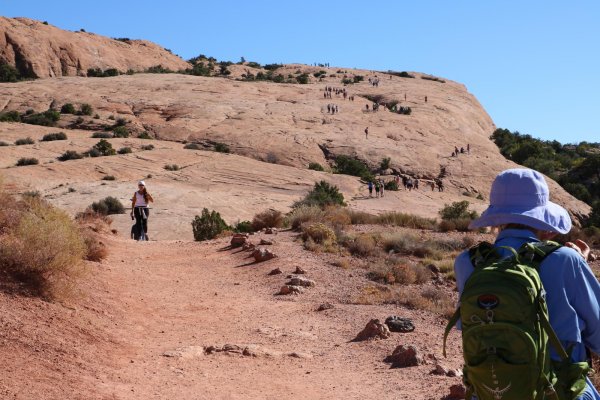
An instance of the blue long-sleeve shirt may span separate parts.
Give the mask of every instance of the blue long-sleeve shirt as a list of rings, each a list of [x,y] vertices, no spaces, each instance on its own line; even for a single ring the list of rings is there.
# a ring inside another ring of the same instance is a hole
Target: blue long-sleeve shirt
[[[600,353],[600,306],[598,302],[600,298],[600,284],[581,255],[573,249],[566,247],[562,247],[543,259],[540,268],[540,277],[546,293],[546,299],[549,313],[550,323],[565,348],[573,344],[572,359],[577,362],[586,360],[586,347],[596,353]],[[512,229],[506,229],[501,232],[496,239],[495,246],[507,246],[518,249],[525,243],[539,241],[533,232],[528,230]],[[469,257],[469,252],[465,251],[456,258],[454,267],[458,290],[461,294],[466,282],[474,269]],[[578,399],[585,400],[600,400],[600,395],[588,380],[588,387],[583,395]],[[499,249],[501,256],[511,256],[510,251],[503,249]],[[560,359],[551,347],[551,355],[553,359]]]

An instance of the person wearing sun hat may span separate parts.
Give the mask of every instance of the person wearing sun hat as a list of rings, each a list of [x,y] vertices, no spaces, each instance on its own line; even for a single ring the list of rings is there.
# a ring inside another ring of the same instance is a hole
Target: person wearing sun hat
[[[545,290],[550,323],[565,349],[572,349],[571,357],[574,362],[585,361],[587,357],[586,347],[595,353],[600,354],[600,285],[586,261],[590,251],[589,245],[579,240],[574,243],[568,243],[548,255],[542,262],[539,269],[539,275]],[[558,234],[566,234],[571,230],[572,224],[569,214],[563,207],[550,201],[548,186],[542,174],[533,169],[506,169],[496,177],[492,185],[490,196],[490,205],[479,218],[471,222],[470,228],[496,227],[500,230],[494,244],[502,257],[510,256],[510,250],[501,247],[520,248],[524,243],[550,240]],[[456,258],[454,266],[457,288],[461,294],[466,282],[474,269],[468,251],[464,251]],[[578,399],[600,399],[600,395],[588,379],[585,391]],[[556,353],[551,348],[551,358],[558,360]]]

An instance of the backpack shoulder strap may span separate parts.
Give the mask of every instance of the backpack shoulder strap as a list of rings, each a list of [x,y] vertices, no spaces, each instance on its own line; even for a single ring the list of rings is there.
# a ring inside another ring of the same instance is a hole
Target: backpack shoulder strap
[[[486,241],[484,241],[469,249],[469,255],[472,265],[476,269],[487,263],[490,260],[499,259],[500,257],[498,253],[493,244]]]
[[[532,262],[538,266],[549,255],[553,252],[559,249],[562,245],[556,242],[552,241],[545,241],[541,242],[531,242],[523,244],[518,251],[518,255],[525,260]]]

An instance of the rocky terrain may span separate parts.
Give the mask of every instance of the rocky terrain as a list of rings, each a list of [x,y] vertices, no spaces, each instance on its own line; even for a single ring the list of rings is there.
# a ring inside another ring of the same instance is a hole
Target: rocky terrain
[[[12,18],[0,17],[0,60],[16,67],[23,76],[34,78],[42,78],[66,76],[85,76],[88,70],[97,68],[104,70],[114,68],[124,73],[129,70],[140,71],[159,65],[169,69],[176,70],[188,68],[189,64],[161,47],[149,41],[124,39],[116,40],[84,31],[70,32],[42,22],[24,18]]]

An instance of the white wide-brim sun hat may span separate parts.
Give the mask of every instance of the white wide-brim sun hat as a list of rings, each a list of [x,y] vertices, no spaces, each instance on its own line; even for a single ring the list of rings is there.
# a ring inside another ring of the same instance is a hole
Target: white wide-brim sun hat
[[[469,228],[473,229],[477,228],[510,224],[519,224],[528,226],[535,229],[565,234],[571,230],[572,222],[569,213],[561,206],[549,200],[549,189],[543,175],[536,171],[529,169],[510,169],[502,172],[496,177],[492,185],[490,196],[490,206],[482,213],[481,217],[471,222]]]

